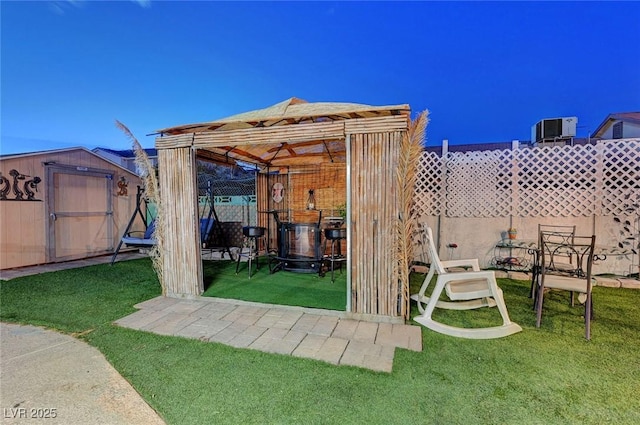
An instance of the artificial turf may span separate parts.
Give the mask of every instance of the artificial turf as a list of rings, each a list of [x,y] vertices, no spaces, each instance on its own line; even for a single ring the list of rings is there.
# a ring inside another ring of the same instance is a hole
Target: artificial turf
[[[134,304],[162,293],[149,261],[145,259],[31,276],[0,282],[0,317],[1,321],[35,324],[75,334],[98,349],[169,424],[300,424],[550,424],[640,424],[640,355],[640,290],[596,287],[594,291],[596,318],[592,327],[592,341],[585,341],[581,308],[571,308],[562,294],[551,294],[545,301],[545,313],[541,329],[535,329],[535,317],[528,294],[529,282],[499,279],[511,317],[524,331],[505,338],[493,340],[467,340],[439,334],[423,328],[423,352],[397,350],[392,374],[344,366],[335,366],[312,360],[234,348],[223,345],[120,328],[111,323],[135,310]],[[489,322],[494,319],[491,312],[438,312],[440,320],[453,324]],[[413,275],[414,292],[421,281],[421,275]]]
[[[205,291],[203,295],[213,297],[228,298],[273,304],[290,305],[344,311],[346,307],[346,272],[335,270],[334,275],[335,279],[332,283],[330,271],[323,278],[317,273],[297,273],[289,271],[278,271],[270,273],[267,258],[261,258],[259,271],[252,264],[252,274],[249,278],[248,263],[242,262],[236,275],[236,263],[229,261],[203,261],[203,268]]]

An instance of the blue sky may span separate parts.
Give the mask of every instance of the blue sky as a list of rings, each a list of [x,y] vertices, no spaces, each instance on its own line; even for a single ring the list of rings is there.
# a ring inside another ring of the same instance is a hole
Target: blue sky
[[[640,111],[640,2],[256,2],[75,1],[1,2],[1,154],[78,146],[129,149],[131,143],[114,125],[115,118],[127,125],[146,148],[154,145],[153,131],[175,125],[207,121],[268,106],[294,96],[310,101],[352,102],[376,105],[409,104],[414,112],[429,109],[431,121],[427,129],[427,145],[439,145],[444,137],[453,144],[529,140],[531,126],[543,118],[578,116],[578,136],[587,136],[611,112]]]

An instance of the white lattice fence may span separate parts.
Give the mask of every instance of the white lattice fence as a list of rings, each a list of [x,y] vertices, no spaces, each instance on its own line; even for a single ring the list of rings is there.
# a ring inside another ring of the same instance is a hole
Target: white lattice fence
[[[512,151],[484,151],[478,152],[452,153],[448,154],[445,166],[446,172],[446,189],[447,193],[446,214],[451,217],[485,217],[508,216],[511,210],[511,185]]]
[[[436,216],[440,214],[444,198],[442,190],[443,166],[444,160],[434,153],[424,152],[421,157],[420,162],[417,168],[416,191],[415,195],[416,201],[414,205],[416,216]]]
[[[513,215],[523,217],[555,217],[590,216],[598,212],[598,207],[596,195],[601,182],[598,178],[598,170],[600,166],[596,146],[592,145],[584,146],[559,146],[548,148],[521,149],[515,151],[518,165],[518,185],[515,210]]]
[[[601,215],[619,215],[624,214],[624,209],[630,200],[625,198],[628,194],[630,199],[635,199],[640,193],[640,140],[630,140],[624,143],[608,141],[601,143],[603,167],[603,183]]]
[[[615,141],[602,141],[595,145],[559,146],[547,148],[529,148],[513,150],[449,153],[443,159],[432,153],[424,153],[419,166],[415,208],[418,216],[475,217],[505,217],[510,215],[524,217],[568,217],[622,214],[625,197],[640,189],[640,139]]]

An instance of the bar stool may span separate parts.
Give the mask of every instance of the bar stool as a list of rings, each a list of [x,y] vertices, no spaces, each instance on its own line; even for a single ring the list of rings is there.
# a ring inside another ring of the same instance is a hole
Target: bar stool
[[[255,258],[257,272],[259,269],[258,243],[258,239],[264,236],[266,230],[264,227],[250,226],[246,226],[242,228],[243,235],[245,236],[244,246],[249,248],[249,252],[244,254],[242,248],[238,254],[236,270],[236,274],[238,275],[241,257],[246,257],[248,260],[248,264],[249,278],[251,278],[252,270],[252,262]]]
[[[341,254],[341,241],[347,238],[347,233],[346,228],[325,228],[324,231],[325,239],[322,253],[326,252],[326,248],[327,242],[330,242],[330,255],[323,255],[323,261],[330,263],[331,275],[331,282],[335,281],[334,275],[335,263],[340,264],[340,270],[342,270],[342,263],[346,261],[346,257]]]

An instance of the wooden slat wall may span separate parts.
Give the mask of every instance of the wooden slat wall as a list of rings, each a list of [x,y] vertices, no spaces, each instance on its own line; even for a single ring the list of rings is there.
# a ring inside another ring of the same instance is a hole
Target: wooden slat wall
[[[291,211],[290,220],[298,222],[313,222],[317,220],[318,211],[306,211],[306,204],[309,189],[315,189],[316,209],[323,210],[323,217],[337,214],[336,207],[346,201],[346,169],[345,164],[324,164],[314,167],[292,168],[289,174],[259,174],[256,189],[258,211],[266,211],[274,209]],[[275,248],[277,244],[276,224],[270,214],[259,214],[258,222],[260,226],[267,228],[269,232],[269,247]],[[271,198],[271,187],[277,182],[282,183],[285,188],[285,197],[281,203],[275,204]],[[286,219],[286,214],[281,216]]]
[[[353,119],[345,121],[345,134],[366,134],[382,132],[381,133],[400,131],[407,131],[409,122],[407,115],[402,114],[403,115],[377,117],[375,118],[363,118]]]
[[[258,225],[266,228],[268,233],[266,244],[271,249],[277,249],[277,227],[273,216],[270,214],[261,213],[261,211],[280,210],[288,210],[290,196],[288,188],[288,174],[259,174],[257,178],[256,193],[258,217]],[[282,183],[284,187],[284,198],[281,202],[277,204],[272,200],[271,191],[272,186],[277,182]]]
[[[163,136],[156,139],[156,148],[161,149],[166,148],[192,146],[203,148],[215,146],[258,144],[269,144],[285,142],[293,143],[326,139],[344,139],[344,120],[335,122],[326,122],[267,127],[224,131],[210,131],[201,133]]]
[[[352,214],[351,251],[351,259],[352,311],[358,313],[398,316],[398,278],[395,264],[396,260],[395,249],[396,244],[395,219],[398,209],[396,197],[396,168],[402,131],[388,133],[354,134],[351,138],[351,210]]]
[[[323,217],[335,214],[338,206],[346,201],[346,168],[344,163],[339,164],[321,164],[315,167],[291,168],[290,179],[291,207],[295,213],[294,220],[300,222],[312,222],[317,220],[317,212],[313,212],[305,213],[310,189],[314,189],[315,201],[315,209],[323,211]]]
[[[158,150],[160,176],[159,180],[161,199],[165,225],[162,250],[163,258],[162,273],[167,296],[192,298],[200,295],[204,292],[199,230],[199,221],[197,199],[195,151],[190,148],[179,148]]]

